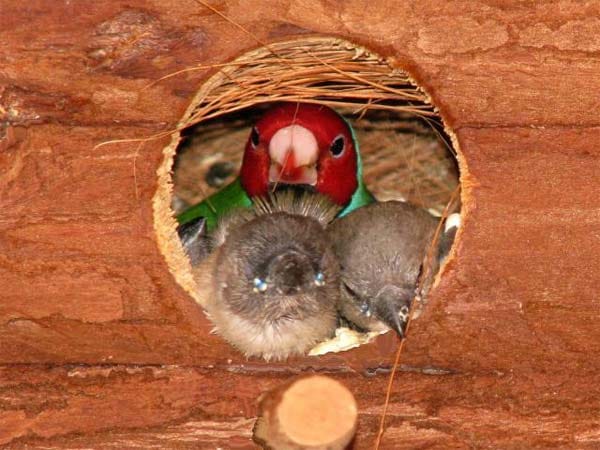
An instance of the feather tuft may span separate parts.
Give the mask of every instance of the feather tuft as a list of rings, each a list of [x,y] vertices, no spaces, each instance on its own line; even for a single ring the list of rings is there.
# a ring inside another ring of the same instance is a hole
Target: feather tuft
[[[269,194],[267,197],[257,197],[253,198],[254,208],[256,215],[263,215],[278,212],[285,212],[294,215],[299,215],[314,218],[323,226],[328,225],[336,216],[342,207],[332,202],[327,196],[306,191],[298,191],[290,189]]]

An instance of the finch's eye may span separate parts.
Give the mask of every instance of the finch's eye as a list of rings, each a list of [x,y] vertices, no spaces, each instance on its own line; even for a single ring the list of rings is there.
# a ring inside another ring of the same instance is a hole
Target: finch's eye
[[[252,143],[253,148],[255,148],[258,146],[260,138],[259,135],[259,133],[256,127],[254,127],[251,132],[250,139],[251,145]]]
[[[330,147],[330,151],[334,158],[335,157],[340,157],[343,153],[345,149],[345,140],[344,136],[340,135],[339,134],[332,142]]]

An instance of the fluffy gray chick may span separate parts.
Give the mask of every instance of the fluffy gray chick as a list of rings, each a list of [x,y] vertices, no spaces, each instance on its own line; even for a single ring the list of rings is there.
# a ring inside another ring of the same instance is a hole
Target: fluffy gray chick
[[[194,275],[205,302],[204,306],[215,326],[215,331],[246,355],[278,360],[305,353],[317,343],[332,336],[337,322],[336,306],[339,300],[339,267],[323,225],[332,220],[339,209],[323,197],[312,194],[299,195],[285,192],[274,196],[268,201],[255,201],[254,210],[239,210],[222,220],[212,237],[212,254],[194,269]]]
[[[328,234],[332,242],[342,270],[340,314],[363,330],[378,331],[390,328],[396,331],[399,336],[403,336],[411,301],[414,297],[421,266],[439,221],[425,210],[403,202],[389,201],[369,205],[356,210],[348,215],[333,222],[328,228]]]

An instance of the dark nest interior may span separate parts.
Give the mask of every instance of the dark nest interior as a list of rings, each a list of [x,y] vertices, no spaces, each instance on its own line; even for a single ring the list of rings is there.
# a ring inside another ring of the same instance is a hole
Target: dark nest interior
[[[173,215],[200,201],[233,180],[238,173],[245,143],[254,121],[272,101],[298,101],[325,104],[340,112],[354,127],[360,147],[366,185],[378,200],[400,199],[427,208],[436,215],[440,215],[458,191],[459,175],[455,153],[438,114],[425,93],[415,85],[406,72],[391,65],[388,61],[350,42],[332,38],[303,38],[270,45],[245,54],[231,62],[215,68],[215,74],[202,85],[173,136],[171,145],[165,148],[165,160],[159,172],[160,184],[155,199],[156,228],[163,252],[176,279],[202,305],[202,300],[195,291],[189,265],[177,240]],[[459,208],[454,204],[452,212]]]

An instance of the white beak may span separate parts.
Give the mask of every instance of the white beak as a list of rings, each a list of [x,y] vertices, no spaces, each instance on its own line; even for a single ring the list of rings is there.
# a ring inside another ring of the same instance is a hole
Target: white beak
[[[269,179],[272,182],[282,182],[292,184],[308,184],[315,185],[317,180],[317,174],[315,165],[318,159],[318,144],[315,135],[309,130],[302,126],[293,124],[282,128],[275,133],[271,139],[269,145],[269,153],[271,160]]]

